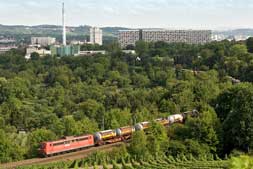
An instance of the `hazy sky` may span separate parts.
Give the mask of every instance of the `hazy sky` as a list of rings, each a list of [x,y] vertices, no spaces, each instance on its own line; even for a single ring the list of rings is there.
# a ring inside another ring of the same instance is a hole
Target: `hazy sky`
[[[67,25],[82,25],[105,26],[143,27],[184,28],[208,28],[212,29],[223,28],[253,28],[253,0],[0,0],[0,24],[7,24],[11,25],[18,24],[30,25],[47,24],[61,24],[61,2],[64,1],[66,6],[66,19]]]

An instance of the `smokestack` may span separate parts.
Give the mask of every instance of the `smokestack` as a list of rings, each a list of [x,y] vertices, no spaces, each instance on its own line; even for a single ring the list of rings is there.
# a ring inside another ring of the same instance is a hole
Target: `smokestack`
[[[62,38],[62,42],[65,47],[66,45],[66,33],[65,20],[65,16],[64,3],[62,3],[62,19],[63,33],[62,37],[63,36]]]

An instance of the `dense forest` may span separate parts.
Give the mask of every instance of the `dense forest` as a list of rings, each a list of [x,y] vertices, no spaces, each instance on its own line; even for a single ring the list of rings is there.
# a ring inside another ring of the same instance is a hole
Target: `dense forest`
[[[167,129],[154,123],[147,133],[139,132],[135,133],[132,141],[126,150],[118,153],[121,157],[125,156],[121,152],[125,152],[135,158],[140,158],[161,154],[172,157],[185,156],[192,158],[220,159],[252,152],[253,144],[253,84],[253,39],[249,38],[246,42],[231,42],[227,41],[215,42],[206,45],[168,44],[164,42],[148,43],[141,41],[137,42],[135,48],[137,54],[124,54],[117,43],[112,43],[106,47],[107,55],[100,54],[87,57],[67,57],[59,58],[48,56],[40,59],[35,52],[30,60],[24,59],[24,50],[13,50],[0,56],[0,162],[7,162],[36,157],[38,154],[37,150],[40,142],[60,138],[64,136],[80,135],[106,129],[113,129],[119,127],[174,114],[190,110],[197,109],[200,113],[199,118],[189,118],[184,125],[180,124],[174,125]],[[240,83],[234,83],[232,79],[239,79]]]

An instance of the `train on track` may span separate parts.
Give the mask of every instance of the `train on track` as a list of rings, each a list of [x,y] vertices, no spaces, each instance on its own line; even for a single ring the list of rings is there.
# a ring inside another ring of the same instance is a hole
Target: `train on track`
[[[134,132],[136,131],[145,130],[149,128],[151,123],[147,121],[145,122],[141,122],[133,126],[127,126],[115,129],[116,130],[109,130],[96,132],[95,134],[90,134],[81,136],[77,136],[65,137],[64,138],[59,140],[53,141],[44,142],[40,144],[39,152],[43,157],[47,157],[56,155],[73,151],[76,151],[84,149],[91,147],[96,146],[129,140]],[[175,114],[170,116],[167,118],[161,118],[154,120],[157,122],[165,126],[169,126],[175,123],[184,123],[188,116],[194,117],[198,116],[198,111],[196,110],[192,110],[194,111],[190,111],[179,114]]]

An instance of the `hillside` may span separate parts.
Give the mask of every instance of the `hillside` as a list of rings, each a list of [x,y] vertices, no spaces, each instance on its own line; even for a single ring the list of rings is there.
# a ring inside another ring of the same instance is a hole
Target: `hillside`
[[[135,49],[137,54],[125,54],[116,43],[105,47],[108,53],[104,55],[99,54],[88,57],[67,57],[59,58],[48,56],[43,58],[33,55],[30,60],[25,60],[23,50],[12,50],[0,56],[0,162],[3,163],[28,159],[35,159],[42,154],[38,150],[42,142],[56,140],[69,136],[82,136],[88,134],[92,136],[96,132],[106,130],[114,131],[120,127],[133,126],[140,122],[150,121],[150,125],[143,131],[136,131],[131,134],[131,142],[114,153],[104,154],[97,154],[89,158],[92,165],[99,159],[105,159],[109,162],[115,160],[119,163],[131,159],[157,163],[165,168],[167,164],[151,161],[158,156],[182,160],[212,161],[252,153],[253,135],[248,132],[253,130],[253,38],[246,42],[234,42],[224,41],[201,45],[179,44],[168,44],[164,42],[148,43],[141,41],[137,42]],[[167,128],[153,120],[160,118],[169,119],[170,124]],[[197,117],[188,116],[184,113],[195,109],[199,112]],[[210,162],[211,167],[220,162]],[[115,140],[110,136],[107,143]],[[93,143],[88,145],[92,147],[97,146]],[[60,144],[65,146],[65,140]],[[150,163],[146,165],[153,167]],[[94,141],[92,137],[88,138]],[[170,118],[171,114],[174,118]]]
[[[15,25],[11,26],[5,25],[0,25],[0,35],[12,35],[23,34],[42,35],[49,35],[53,36],[59,34],[61,34],[62,28],[61,26],[53,25],[41,25],[33,26]],[[90,26],[88,26],[84,25],[86,26],[71,27],[67,27],[68,33],[72,35],[88,35]],[[117,32],[122,29],[126,29],[128,28],[116,27],[103,27],[102,29],[104,33],[104,36],[116,36]]]
[[[3,34],[8,35],[27,34],[46,35],[50,35],[61,34],[61,26],[57,25],[38,25],[34,26],[16,25],[8,26],[10,25],[1,25],[0,23],[0,35]],[[253,36],[253,29],[248,28],[250,29],[244,29],[224,30],[213,30],[214,35],[215,34],[222,34],[226,36],[233,36],[240,35],[249,36]],[[74,26],[67,27],[69,32],[70,33],[74,35],[88,35],[90,26],[86,25],[81,25],[83,26],[78,26],[74,27]],[[126,30],[131,28],[121,27],[102,27],[105,36],[116,36],[118,31],[121,30]]]

